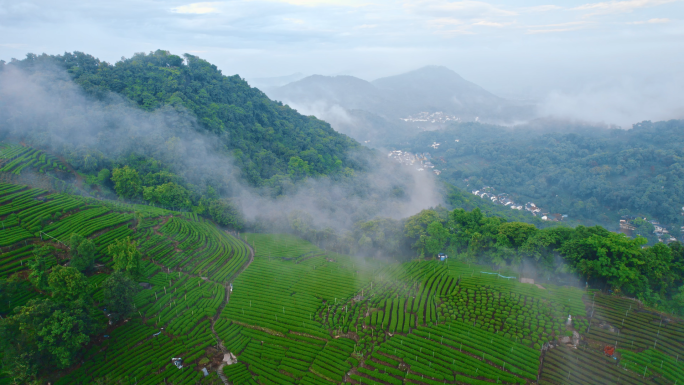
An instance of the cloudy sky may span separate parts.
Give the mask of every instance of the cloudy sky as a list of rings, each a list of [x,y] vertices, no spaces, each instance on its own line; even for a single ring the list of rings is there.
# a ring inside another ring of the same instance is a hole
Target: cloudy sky
[[[296,72],[331,75],[348,74],[369,80],[406,71],[430,64],[445,65],[468,79],[500,95],[539,97],[589,94],[598,89],[615,94],[638,91],[651,86],[650,93],[682,92],[684,83],[684,1],[666,0],[618,0],[598,2],[568,0],[557,6],[540,0],[497,1],[401,0],[241,0],[206,2],[164,1],[0,0],[0,59],[22,58],[27,52],[53,54],[77,50],[90,53],[110,63],[136,52],[166,49],[176,53],[193,53],[214,63],[227,74],[237,73],[246,78],[281,76]]]

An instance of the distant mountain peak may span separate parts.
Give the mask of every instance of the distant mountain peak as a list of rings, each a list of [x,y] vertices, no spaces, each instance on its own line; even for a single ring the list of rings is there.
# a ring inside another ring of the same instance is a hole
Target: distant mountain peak
[[[462,80],[464,79],[457,73],[451,69],[445,66],[437,65],[428,65],[396,76],[444,76],[455,77]]]
[[[349,75],[337,75],[331,76],[315,74],[306,77],[297,81],[284,86],[287,87],[299,83],[333,83],[342,84],[346,83],[349,84],[370,85],[370,83],[362,79]]]
[[[465,88],[470,92],[488,92],[478,86],[464,79],[456,72],[444,66],[430,65],[397,75],[377,79],[372,82],[376,87],[383,88],[396,89],[397,87],[402,88],[409,86],[416,88],[426,89],[431,88],[443,88],[446,86],[450,88]]]
[[[429,116],[438,113],[444,118],[430,118],[428,122],[445,124],[456,121],[508,121],[524,119],[530,116],[532,111],[529,107],[516,104],[492,94],[481,87],[465,79],[448,67],[437,65],[429,65],[401,74],[382,78],[369,82],[352,76],[344,75],[333,76],[313,75],[270,91],[269,96],[332,122],[334,127],[362,141],[377,137],[372,131],[386,135],[394,135],[398,132],[409,128],[420,130],[423,118],[416,118],[417,114]]]
[[[362,79],[347,75],[326,76],[322,75],[312,75],[302,79],[283,86],[271,91],[270,95],[279,100],[300,106],[307,103],[325,103],[329,105],[341,105],[348,109],[367,109],[370,105],[380,109],[381,102],[384,98],[374,85]]]
[[[398,78],[407,79],[431,79],[438,80],[451,79],[465,81],[458,73],[448,67],[436,65],[429,65],[427,66],[418,68],[398,75],[388,76],[374,80],[372,83],[382,83],[386,79]]]

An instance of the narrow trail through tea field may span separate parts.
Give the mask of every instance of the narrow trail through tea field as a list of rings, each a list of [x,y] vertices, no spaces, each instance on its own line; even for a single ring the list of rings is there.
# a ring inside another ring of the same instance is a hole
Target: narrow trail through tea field
[[[239,237],[235,237],[244,243],[245,243],[250,251],[249,259],[232,278],[225,286],[226,293],[225,300],[219,307],[215,315],[211,320],[211,330],[214,337],[218,341],[218,345],[221,351],[224,355],[231,352],[228,352],[215,330],[215,324],[219,318],[219,317],[230,298],[230,285],[237,277],[241,273],[247,269],[253,261],[255,253],[250,245]],[[217,373],[222,382],[227,385],[231,384],[223,372],[223,369],[226,365],[225,361],[218,366]]]

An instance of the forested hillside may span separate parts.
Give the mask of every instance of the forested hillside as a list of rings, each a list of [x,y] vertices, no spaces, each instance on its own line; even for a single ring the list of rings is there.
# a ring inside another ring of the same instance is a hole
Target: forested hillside
[[[44,70],[46,65],[53,65],[67,70],[71,77],[89,94],[105,101],[110,91],[120,94],[140,108],[150,111],[166,106],[183,107],[192,112],[202,129],[214,134],[223,146],[232,153],[245,179],[255,186],[274,184],[292,171],[309,175],[327,175],[342,172],[345,168],[360,169],[361,165],[353,161],[348,152],[352,150],[361,150],[355,141],[334,131],[329,124],[315,118],[304,116],[286,106],[271,100],[259,90],[251,87],[238,75],[224,76],[216,66],[188,53],[182,57],[160,50],[149,54],[140,53],[111,65],[81,51],[60,55],[27,55],[26,59],[6,64],[30,71]]]
[[[444,130],[421,133],[411,140],[396,143],[397,147],[416,152],[430,151],[436,168],[442,170],[442,178],[468,190],[479,190],[486,186],[493,187],[496,194],[508,193],[520,204],[530,201],[550,213],[567,214],[569,218],[589,224],[598,224],[617,230],[619,218],[645,217],[649,220],[656,220],[667,227],[672,235],[679,237],[684,201],[684,181],[682,157],[684,153],[684,121],[673,120],[666,122],[641,122],[628,130],[549,122],[543,122],[511,128],[473,123],[455,124]],[[430,146],[438,142],[437,149]]]
[[[269,99],[238,76],[225,76],[213,65],[192,55],[176,56],[164,51],[142,54],[111,64],[79,52],[53,56],[28,54],[26,59],[0,65],[0,151],[5,159],[30,155],[37,150],[46,150],[70,166],[71,173],[56,178],[85,195],[123,199],[206,215],[221,224],[241,229],[240,210],[232,199],[238,196],[261,196],[265,199],[296,193],[304,180],[322,178],[331,181],[347,180],[349,196],[374,189],[363,175],[370,170],[375,154],[348,137],[334,131],[327,123],[310,116],[303,116],[292,109]],[[26,147],[15,154],[11,147],[20,143]],[[54,175],[43,174],[41,178],[52,178],[51,185],[55,183]],[[392,183],[381,195],[385,195],[396,186]]]

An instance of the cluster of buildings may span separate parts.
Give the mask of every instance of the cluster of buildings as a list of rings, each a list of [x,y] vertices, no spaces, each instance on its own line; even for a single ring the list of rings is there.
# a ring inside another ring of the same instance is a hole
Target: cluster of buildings
[[[553,214],[545,212],[540,208],[536,206],[533,202],[529,202],[524,205],[518,204],[511,199],[510,198],[507,193],[495,194],[493,188],[486,186],[479,190],[473,190],[472,194],[476,195],[484,199],[488,199],[495,203],[517,210],[524,210],[529,211],[533,215],[545,221],[561,221],[567,218],[567,215]]]
[[[438,175],[442,172],[435,168],[434,164],[430,160],[433,158],[429,152],[421,153],[415,153],[406,152],[399,150],[393,150],[388,155],[389,158],[394,160],[403,165],[407,166],[411,166],[415,167],[417,171],[423,171],[430,170]]]
[[[438,123],[446,123],[452,121],[460,121],[460,118],[440,112],[428,113],[430,112],[421,112],[415,115],[411,115],[405,118],[400,119],[406,122],[415,122]]]
[[[559,222],[569,217],[567,214],[557,214],[559,213],[554,214],[545,212],[540,208],[536,206],[533,202],[529,202],[525,204],[525,210],[531,212],[535,216],[545,221]]]
[[[650,221],[650,223],[654,225],[654,233],[660,240],[664,240],[668,242],[676,241],[676,239],[670,235],[668,229],[663,226],[660,225],[659,222],[655,221]]]
[[[677,239],[671,235],[666,227],[661,225],[658,221],[654,220],[647,221],[652,224],[654,228],[653,234],[656,236],[659,242],[663,242],[668,243],[676,241]],[[631,237],[635,235],[636,228],[631,221],[637,218],[636,217],[628,216],[623,216],[619,223],[619,232]],[[684,225],[680,228],[684,233]],[[647,220],[646,217],[642,219]]]
[[[493,187],[485,186],[478,190],[471,190],[472,194],[484,199],[488,199],[492,202],[518,210],[524,209],[542,220],[558,222],[565,220],[569,216],[564,214],[554,214],[546,212],[532,202],[527,202],[524,206],[518,204],[508,197],[507,193],[496,194]],[[668,229],[656,220],[650,220],[649,222],[653,227],[653,233],[657,238],[659,242],[669,243],[678,240],[671,235]],[[619,223],[619,232],[631,237],[636,236],[636,227],[632,221],[638,218],[633,216],[623,216]],[[684,235],[684,226],[681,226],[681,231]],[[648,220],[644,217],[643,220]]]
[[[631,222],[629,219],[620,219],[619,224],[619,232],[620,232],[628,236],[632,237],[636,228]]]
[[[523,206],[517,204],[507,196],[509,195],[505,193],[499,194],[495,194],[493,188],[486,186],[479,190],[473,190],[472,194],[479,196],[480,198],[487,199],[491,200],[493,203],[497,203],[511,208],[511,209],[522,210]]]

